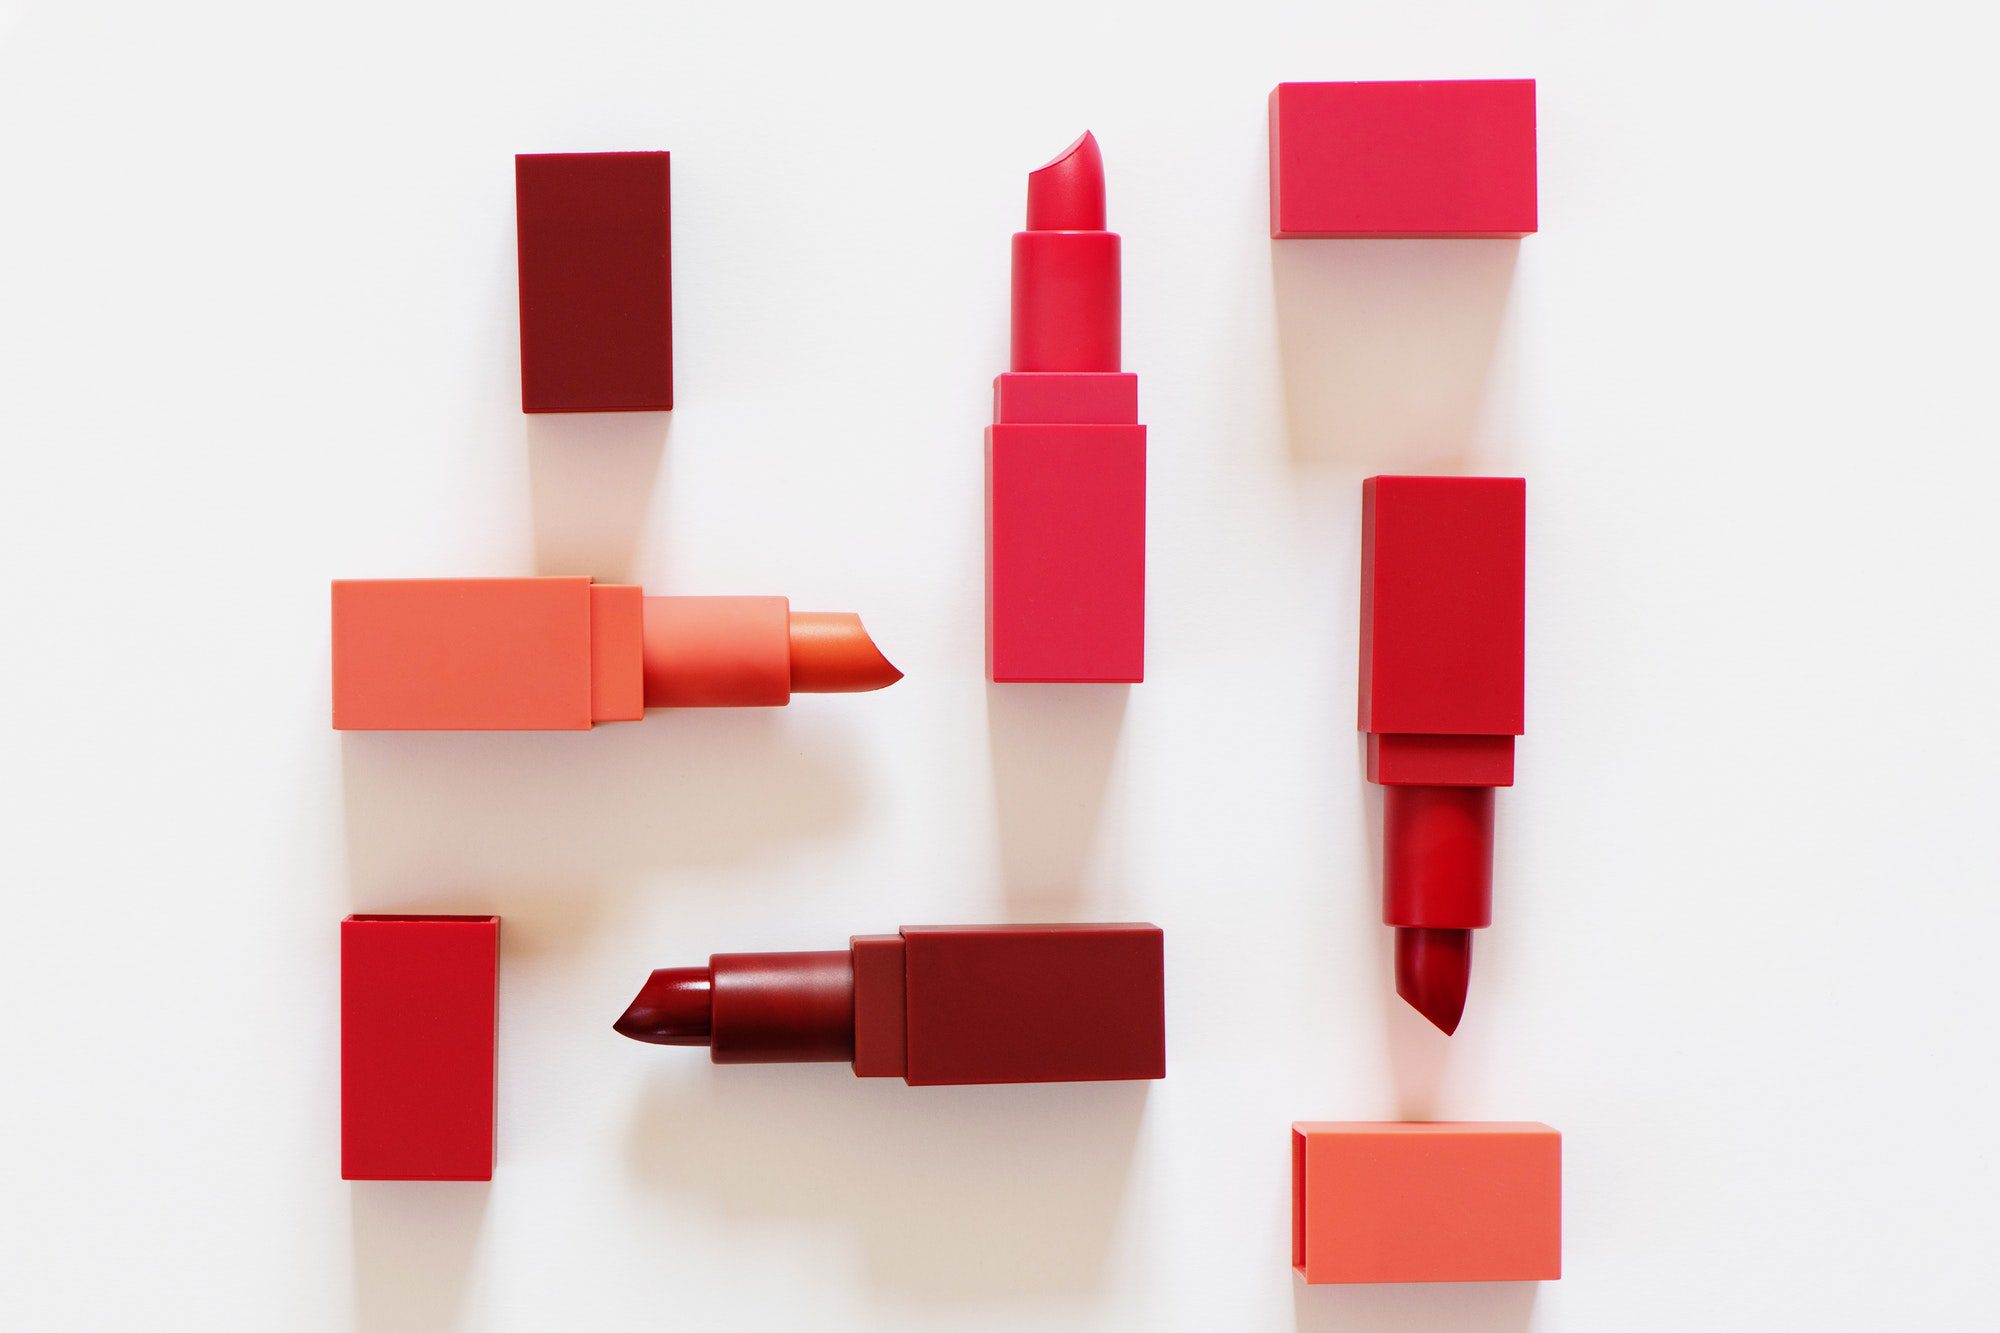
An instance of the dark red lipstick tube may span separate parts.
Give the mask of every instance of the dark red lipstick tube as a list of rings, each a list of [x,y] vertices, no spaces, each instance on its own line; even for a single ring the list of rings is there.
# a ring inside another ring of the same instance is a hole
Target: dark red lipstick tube
[[[1492,922],[1493,789],[1513,784],[1514,739],[1523,729],[1525,483],[1517,478],[1380,476],[1364,482],[1359,726],[1367,734],[1367,778],[1384,786],[1383,879],[1384,923],[1396,928],[1397,992],[1444,1032],[1454,1031],[1462,1016],[1469,980],[1472,932]]]
[[[996,379],[994,423],[987,433],[989,677],[996,682],[1139,682],[1144,676],[1145,504],[1146,431],[1137,421],[1137,377],[1120,372],[1120,237],[1105,229],[1103,164],[1096,140],[1088,133],[1028,179],[1027,229],[1013,236],[1010,370]]]
[[[1148,1079],[1164,1077],[1163,935],[1157,926],[1142,924],[905,927],[895,935],[855,936],[846,951],[712,955],[706,967],[658,969],[614,1026],[621,1034],[654,1044],[706,1046],[717,1064],[849,1061],[858,1077],[900,1076],[913,1085]]]

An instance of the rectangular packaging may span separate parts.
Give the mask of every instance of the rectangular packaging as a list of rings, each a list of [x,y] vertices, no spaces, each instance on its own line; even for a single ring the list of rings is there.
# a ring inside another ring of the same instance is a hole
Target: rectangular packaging
[[[670,233],[670,156],[666,151],[521,155],[516,157],[519,296],[523,412],[531,413],[669,410],[673,406]]]
[[[1444,1282],[1550,1280],[1561,1277],[1561,1140],[1554,1128],[1533,1122],[1296,1122],[1292,1128],[1292,1263],[1306,1283]]]
[[[1163,934],[1152,924],[1054,925],[906,927],[896,936],[858,937],[852,946],[855,963],[855,1072],[862,1076],[901,1076],[914,1085],[1149,1079],[1165,1077]]]
[[[495,1038],[499,918],[494,916],[407,916],[355,915],[341,922],[341,1014],[342,1178],[349,1180],[491,1180],[494,1160]]]
[[[1369,779],[1378,783],[1432,785],[1511,785],[1514,737],[1524,731],[1525,483],[1521,478],[1380,476],[1364,481],[1358,726],[1368,734]]]
[[[1517,80],[1285,83],[1277,86],[1269,100],[1271,230],[1272,238],[1512,238],[1534,233],[1538,228],[1535,81]]]
[[[332,726],[345,730],[581,730],[597,723],[643,717],[641,589],[634,585],[596,585],[587,576],[546,578],[370,580],[336,581],[332,586]]]
[[[995,421],[987,433],[989,676],[994,682],[1137,683],[1144,679],[1146,474],[1146,428],[1136,422],[1136,376],[1128,373],[1008,372],[996,380]]]

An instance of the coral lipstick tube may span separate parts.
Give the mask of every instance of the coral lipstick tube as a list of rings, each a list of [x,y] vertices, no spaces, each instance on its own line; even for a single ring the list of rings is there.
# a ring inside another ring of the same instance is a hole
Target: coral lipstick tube
[[[907,927],[894,935],[856,936],[845,951],[712,955],[707,966],[656,970],[614,1027],[622,1034],[652,1044],[706,1046],[714,1063],[849,1062],[858,1077],[899,1077],[914,1085],[1149,1079],[1164,1077],[1163,935],[1157,926],[1142,924]]]
[[[796,692],[841,693],[879,689],[900,679],[853,614],[794,612],[783,597],[646,597],[636,585],[596,584],[586,577],[335,581],[332,591],[332,725],[342,730],[582,730],[601,722],[639,720],[647,708],[781,706]]]
[[[1517,478],[1380,476],[1364,481],[1359,726],[1366,735],[1367,778],[1383,786],[1383,921],[1396,929],[1397,992],[1444,1032],[1453,1032],[1461,1019],[1469,981],[1472,931],[1492,923],[1494,788],[1512,785],[1515,737],[1523,731],[1525,483]]]
[[[1027,228],[1013,237],[1010,370],[995,382],[994,423],[987,432],[989,678],[996,682],[1139,682],[1144,674],[1146,431],[1138,422],[1136,376],[1120,372],[1120,238],[1105,227],[1103,166],[1097,143],[1089,133],[1029,178]]]

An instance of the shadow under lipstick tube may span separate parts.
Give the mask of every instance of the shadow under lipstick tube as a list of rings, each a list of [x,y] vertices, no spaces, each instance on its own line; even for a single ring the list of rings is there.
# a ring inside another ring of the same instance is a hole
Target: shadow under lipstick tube
[[[1525,483],[1517,478],[1380,476],[1364,482],[1359,723],[1367,738],[1367,779],[1383,786],[1383,920],[1394,928],[1397,993],[1447,1035],[1460,1024],[1468,994],[1473,932],[1492,923],[1494,788],[1513,785],[1514,741],[1523,729]]]
[[[856,936],[844,951],[712,955],[707,966],[657,969],[613,1027],[623,1035],[652,1044],[707,1047],[714,1063],[850,1062],[857,1077],[901,1077],[913,1085],[1148,1079],[1164,1077],[1163,938],[1158,927],[1144,924],[906,927],[894,935]]]
[[[597,723],[637,720],[650,708],[782,706],[796,693],[853,693],[881,689],[901,678],[851,612],[794,612],[784,597],[646,597],[638,587],[573,578],[368,580],[332,584],[332,725],[342,730],[519,730],[588,729]]]

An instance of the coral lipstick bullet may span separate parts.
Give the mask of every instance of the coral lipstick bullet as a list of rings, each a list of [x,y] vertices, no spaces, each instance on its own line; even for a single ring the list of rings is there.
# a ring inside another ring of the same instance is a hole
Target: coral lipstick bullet
[[[789,614],[790,688],[794,693],[859,693],[881,689],[900,680],[903,674],[886,659],[867,632],[857,614],[841,612],[793,612]]]

